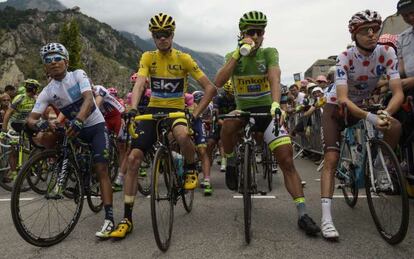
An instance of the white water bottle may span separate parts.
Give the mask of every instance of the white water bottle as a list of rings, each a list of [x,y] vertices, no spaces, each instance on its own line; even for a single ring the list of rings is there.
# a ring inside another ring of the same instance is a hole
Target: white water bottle
[[[242,56],[246,56],[249,55],[254,46],[254,42],[251,43],[253,44],[244,43],[240,48],[239,52]]]

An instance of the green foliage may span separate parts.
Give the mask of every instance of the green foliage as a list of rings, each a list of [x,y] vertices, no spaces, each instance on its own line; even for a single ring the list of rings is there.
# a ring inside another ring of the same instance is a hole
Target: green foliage
[[[59,36],[59,42],[64,45],[67,49],[69,53],[69,70],[72,71],[78,69],[83,68],[83,65],[81,61],[81,50],[82,48],[80,38],[79,26],[77,22],[73,18],[69,23],[65,23],[62,27]]]

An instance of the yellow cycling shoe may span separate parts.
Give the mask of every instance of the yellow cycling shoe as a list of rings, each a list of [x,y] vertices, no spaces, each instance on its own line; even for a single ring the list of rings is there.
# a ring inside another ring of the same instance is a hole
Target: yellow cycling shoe
[[[127,219],[125,218],[120,221],[121,222],[117,225],[116,229],[109,234],[109,237],[118,239],[122,239],[126,237],[126,235],[133,231],[133,224]]]
[[[186,172],[186,177],[184,187],[184,189],[189,190],[195,190],[193,189],[197,188],[198,180],[197,172],[194,170],[190,170]]]

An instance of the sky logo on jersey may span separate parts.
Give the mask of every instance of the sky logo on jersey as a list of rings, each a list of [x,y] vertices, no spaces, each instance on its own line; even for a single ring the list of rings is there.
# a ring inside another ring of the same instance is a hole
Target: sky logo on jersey
[[[73,86],[68,89],[68,93],[72,100],[74,100],[74,101],[79,99],[80,97],[81,99],[81,93],[79,84],[77,82],[77,84]]]
[[[184,89],[184,78],[163,78],[151,77],[151,85],[152,95],[157,97],[166,98],[170,98],[179,97],[183,95]]]

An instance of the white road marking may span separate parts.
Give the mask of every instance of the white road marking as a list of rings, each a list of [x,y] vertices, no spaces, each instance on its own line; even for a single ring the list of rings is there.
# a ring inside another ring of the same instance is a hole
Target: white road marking
[[[20,198],[21,201],[29,201],[35,199],[33,198]],[[10,198],[3,198],[5,199],[0,199],[0,202],[8,201],[12,201],[11,200]]]
[[[342,195],[333,195],[333,198],[344,198],[344,196]],[[358,195],[358,198],[367,198],[367,196],[365,195]],[[377,196],[372,196],[372,198],[380,198]]]
[[[252,195],[251,198],[260,199],[274,199],[277,197],[273,195]],[[241,195],[234,195],[233,198],[238,199],[243,198],[243,196]]]

